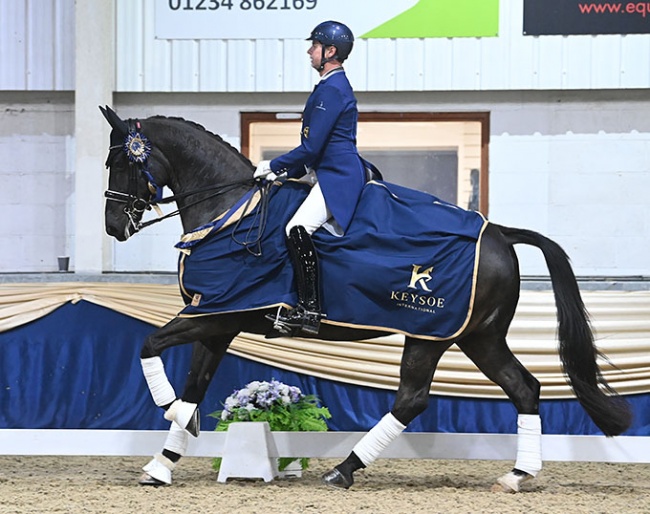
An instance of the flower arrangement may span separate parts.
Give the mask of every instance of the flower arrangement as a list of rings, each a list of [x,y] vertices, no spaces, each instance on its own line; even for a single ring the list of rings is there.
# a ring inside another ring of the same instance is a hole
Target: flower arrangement
[[[326,419],[332,418],[329,410],[320,404],[318,397],[314,395],[304,395],[297,386],[289,386],[274,379],[269,382],[265,381],[255,381],[251,382],[241,389],[234,391],[223,403],[224,408],[208,415],[219,420],[214,431],[226,431],[231,423],[251,421],[258,422],[268,422],[271,431],[327,431]],[[278,469],[282,471],[296,458],[279,458],[278,463]],[[300,463],[302,469],[307,469],[309,458],[301,458]],[[219,469],[221,462],[221,458],[215,458],[213,465],[214,469]]]

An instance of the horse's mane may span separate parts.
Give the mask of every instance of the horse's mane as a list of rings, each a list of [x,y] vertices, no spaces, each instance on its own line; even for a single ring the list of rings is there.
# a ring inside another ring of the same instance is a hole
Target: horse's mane
[[[208,130],[199,123],[179,117],[171,117],[160,115],[155,115],[147,119],[151,120],[170,121],[188,125],[193,128],[205,133],[215,140],[222,147],[227,151],[232,153],[240,160],[248,166],[252,166],[252,162],[238,150],[220,136]]]

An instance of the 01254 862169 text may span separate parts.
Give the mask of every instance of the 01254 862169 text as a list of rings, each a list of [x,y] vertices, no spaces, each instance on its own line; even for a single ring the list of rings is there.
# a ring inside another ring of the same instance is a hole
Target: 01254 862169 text
[[[168,0],[168,8],[172,11],[184,10],[187,11],[211,11],[224,10],[228,11],[232,10],[247,11],[253,10],[258,11],[264,10],[269,11],[306,10],[312,10],[316,8],[318,4],[318,0]]]

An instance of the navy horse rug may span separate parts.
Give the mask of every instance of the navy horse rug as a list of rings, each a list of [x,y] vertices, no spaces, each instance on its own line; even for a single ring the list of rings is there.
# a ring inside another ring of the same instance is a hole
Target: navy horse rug
[[[450,339],[462,331],[471,316],[481,237],[487,222],[480,213],[465,210],[425,193],[382,181],[371,181],[365,187],[351,224],[344,236],[336,235],[322,227],[312,235],[319,257],[322,307],[327,317],[323,323],[389,331],[432,340]],[[260,212],[261,204],[247,210],[252,201],[247,197],[214,223],[186,234],[180,244],[179,283],[186,306],[178,316],[187,317],[281,306],[294,307],[297,301],[292,268],[285,242],[285,226],[309,192],[309,185],[295,180],[272,186],[268,195],[268,211]],[[260,256],[244,245],[262,226],[263,230],[259,242]]]

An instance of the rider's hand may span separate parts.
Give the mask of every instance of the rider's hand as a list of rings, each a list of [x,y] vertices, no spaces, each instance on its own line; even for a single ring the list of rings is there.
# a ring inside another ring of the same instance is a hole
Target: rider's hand
[[[271,182],[276,180],[277,176],[271,169],[269,160],[260,161],[254,173],[253,178],[256,179],[264,179]]]

